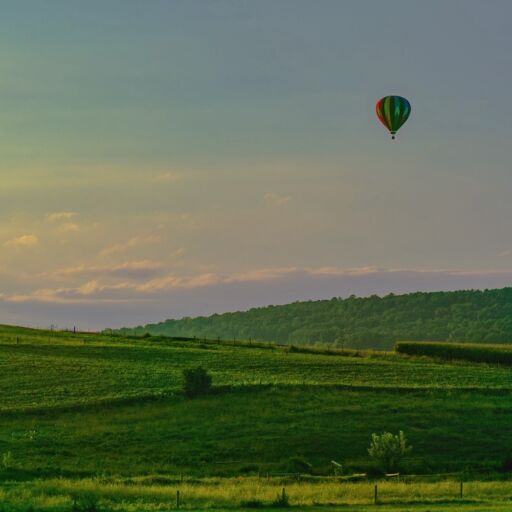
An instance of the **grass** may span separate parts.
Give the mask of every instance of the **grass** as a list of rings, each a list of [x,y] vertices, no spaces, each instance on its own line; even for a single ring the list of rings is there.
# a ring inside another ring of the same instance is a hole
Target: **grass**
[[[0,455],[10,452],[13,459],[0,470],[0,500],[21,511],[29,503],[37,510],[70,510],[71,494],[93,492],[112,510],[164,510],[180,485],[186,509],[237,509],[242,501],[258,501],[267,507],[285,484],[292,505],[306,507],[349,504],[355,510],[366,510],[373,483],[348,484],[326,479],[333,459],[343,464],[347,473],[376,471],[366,452],[372,432],[404,430],[414,450],[403,464],[402,473],[458,472],[470,480],[506,478],[499,469],[512,454],[512,439],[509,434],[512,417],[512,372],[506,367],[387,353],[293,349],[271,345],[158,338],[137,339],[87,333],[67,333],[0,327]],[[410,501],[411,510],[421,510],[425,501],[451,511],[457,482],[398,485],[387,481],[379,492],[383,503]],[[468,482],[468,499],[452,510],[481,510],[480,504],[497,511],[512,490],[509,482]],[[189,400],[182,395],[182,370],[201,365],[212,374],[215,388],[210,396]],[[256,474],[293,471],[292,462],[298,459],[311,464],[313,476],[301,482],[258,479]],[[184,474],[183,484],[175,475]]]
[[[435,364],[431,361],[368,353],[363,357],[335,357],[325,354],[297,353],[281,349],[247,348],[189,342],[161,343],[144,340],[123,339],[97,335],[80,335],[15,331],[3,328],[0,332],[0,388],[4,390],[0,411],[18,411],[91,404],[106,402],[166,396],[181,392],[183,368],[201,365],[210,371],[217,386],[291,385],[302,384],[313,386],[339,386],[387,389],[462,389],[491,389],[512,390],[512,376],[508,369],[467,365]]]
[[[128,483],[106,479],[67,480],[63,479],[32,482],[0,490],[0,500],[13,508],[30,505],[38,510],[59,511],[69,510],[73,501],[95,503],[103,510],[130,512],[167,510],[175,507],[178,489],[180,493],[180,508],[187,510],[237,510],[255,508],[274,510],[280,508],[271,506],[284,487],[292,507],[300,510],[309,509],[336,510],[340,508],[352,510],[374,510],[374,482],[343,483],[333,478],[299,482],[275,481],[252,477],[241,477],[226,479],[211,478],[193,482],[176,481],[165,484],[149,484],[144,480],[133,480]],[[392,506],[395,511],[398,504],[401,510],[430,510],[441,506],[443,510],[506,510],[512,493],[512,482],[484,482],[476,481],[464,484],[464,496],[460,499],[460,482],[453,480],[431,483],[418,482],[410,483],[378,482],[378,498],[379,510]]]
[[[407,473],[429,472],[497,470],[512,451],[512,439],[509,434],[512,409],[511,394],[481,394],[465,392],[439,392],[385,393],[377,391],[352,391],[298,386],[240,390],[189,401],[182,398],[135,404],[111,405],[77,410],[13,414],[4,417],[0,426],[0,453],[12,452],[14,465],[3,474],[5,479],[20,479],[44,476],[79,476],[105,474],[130,476],[148,473],[198,475],[228,475],[289,470],[290,458],[299,457],[312,464],[315,473],[329,473],[331,459],[342,462],[349,472],[372,471],[372,466],[366,452],[372,432],[405,430],[414,450],[403,466]]]

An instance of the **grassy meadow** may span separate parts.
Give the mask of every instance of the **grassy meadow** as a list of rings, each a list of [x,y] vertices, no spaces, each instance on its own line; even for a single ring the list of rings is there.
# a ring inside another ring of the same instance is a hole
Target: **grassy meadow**
[[[106,510],[167,510],[175,507],[176,489],[182,493],[181,509],[240,509],[242,502],[268,508],[284,485],[293,506],[334,510],[347,505],[362,511],[373,505],[373,488],[378,471],[366,452],[373,432],[404,430],[414,451],[402,462],[402,474],[421,476],[400,482],[378,482],[380,509],[401,502],[406,510],[455,510],[499,510],[512,496],[512,483],[508,483],[507,461],[512,459],[512,372],[505,366],[437,359],[392,353],[346,351],[296,350],[292,347],[160,338],[139,338],[82,333],[68,333],[0,327],[0,385],[3,393],[0,405],[0,499],[6,510],[72,510],[73,498],[84,511],[89,494]],[[187,400],[182,393],[182,369],[201,365],[213,375],[214,390],[210,395]],[[343,464],[345,475],[368,473],[368,480],[353,482],[332,477],[331,459]],[[281,473],[309,472],[299,483]],[[463,500],[457,495],[461,477],[466,481]],[[428,474],[451,474],[428,481]]]
[[[325,478],[314,481],[291,482],[287,481],[268,481],[254,477],[239,477],[219,479],[211,478],[200,481],[182,482],[170,480],[149,483],[143,480],[126,482],[104,479],[86,479],[78,481],[62,479],[20,484],[15,487],[0,490],[0,499],[10,504],[10,510],[23,510],[27,502],[37,510],[68,511],[74,502],[79,506],[94,504],[99,509],[130,512],[177,509],[177,492],[179,488],[179,508],[186,510],[247,510],[251,509],[276,510],[284,508],[272,504],[284,489],[291,507],[301,510],[342,510],[363,511],[375,510],[375,482],[347,483]],[[435,483],[378,482],[378,510],[412,510],[416,511],[437,510],[507,510],[512,492],[512,484],[500,482],[473,482],[464,484],[462,499],[460,495],[460,482],[452,480]]]

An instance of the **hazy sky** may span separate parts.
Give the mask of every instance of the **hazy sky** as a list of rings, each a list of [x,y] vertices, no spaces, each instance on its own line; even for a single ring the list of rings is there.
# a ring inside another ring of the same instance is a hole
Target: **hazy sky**
[[[311,298],[430,289],[503,286],[512,284],[512,103],[510,99],[512,79],[511,1],[318,0],[136,0],[15,0],[3,2],[0,30],[0,322],[93,328],[144,323],[163,319]],[[386,94],[400,94],[411,100],[412,115],[394,143],[374,116],[374,103]]]

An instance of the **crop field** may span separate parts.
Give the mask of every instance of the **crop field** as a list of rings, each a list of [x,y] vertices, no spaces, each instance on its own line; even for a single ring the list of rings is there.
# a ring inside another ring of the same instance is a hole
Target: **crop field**
[[[425,356],[434,357],[447,360],[462,360],[476,362],[488,363],[498,365],[512,365],[512,345],[500,344],[447,343],[431,342],[401,342],[396,344],[395,349],[398,353],[419,356]]]
[[[13,510],[25,511],[23,503],[30,503],[36,510],[69,511],[73,496],[93,494],[102,504],[103,510],[166,510],[171,507],[179,483],[184,510],[239,509],[242,501],[258,501],[265,511],[285,485],[292,504],[314,510],[317,505],[367,510],[371,505],[375,467],[367,454],[371,433],[405,431],[414,451],[403,461],[403,474],[457,473],[455,481],[401,485],[380,481],[380,509],[403,502],[412,510],[438,510],[502,510],[512,491],[507,479],[512,457],[512,372],[505,366],[449,361],[394,353],[297,351],[287,347],[241,343],[122,337],[83,333],[68,333],[0,327],[0,385],[2,391],[0,433],[0,499]],[[182,392],[182,370],[201,365],[213,375],[214,390],[209,396],[186,400]],[[325,477],[332,474],[331,459],[342,463],[346,474],[366,472],[371,480],[351,485]],[[310,466],[309,476],[299,483],[263,476],[297,471],[297,462]],[[456,496],[460,477],[468,480],[464,500]],[[487,482],[470,482],[483,476]]]
[[[368,353],[367,357],[350,357],[296,353],[287,349],[242,348],[196,342],[180,342],[161,344],[156,342],[100,336],[16,330],[5,328],[0,331],[0,386],[4,392],[0,410],[10,411],[58,407],[162,396],[178,392],[182,384],[181,371],[186,367],[202,365],[212,373],[216,386],[287,385],[340,386],[387,389],[491,389],[512,390],[512,374],[505,368],[436,363],[426,360]]]

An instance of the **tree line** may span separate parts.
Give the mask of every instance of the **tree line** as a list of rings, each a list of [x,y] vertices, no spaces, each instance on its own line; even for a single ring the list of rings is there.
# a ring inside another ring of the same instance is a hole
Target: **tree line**
[[[411,294],[362,297],[351,296],[347,298],[335,297],[329,300],[305,301],[284,305],[254,308],[247,311],[217,314],[206,317],[187,317],[179,319],[169,319],[159,323],[116,330],[121,334],[141,335],[146,334],[205,338],[248,339],[300,345],[331,345],[337,347],[391,349],[395,341],[459,341],[493,343],[503,343],[512,342],[512,287],[502,289],[482,290],[467,290],[447,292],[416,292]]]

